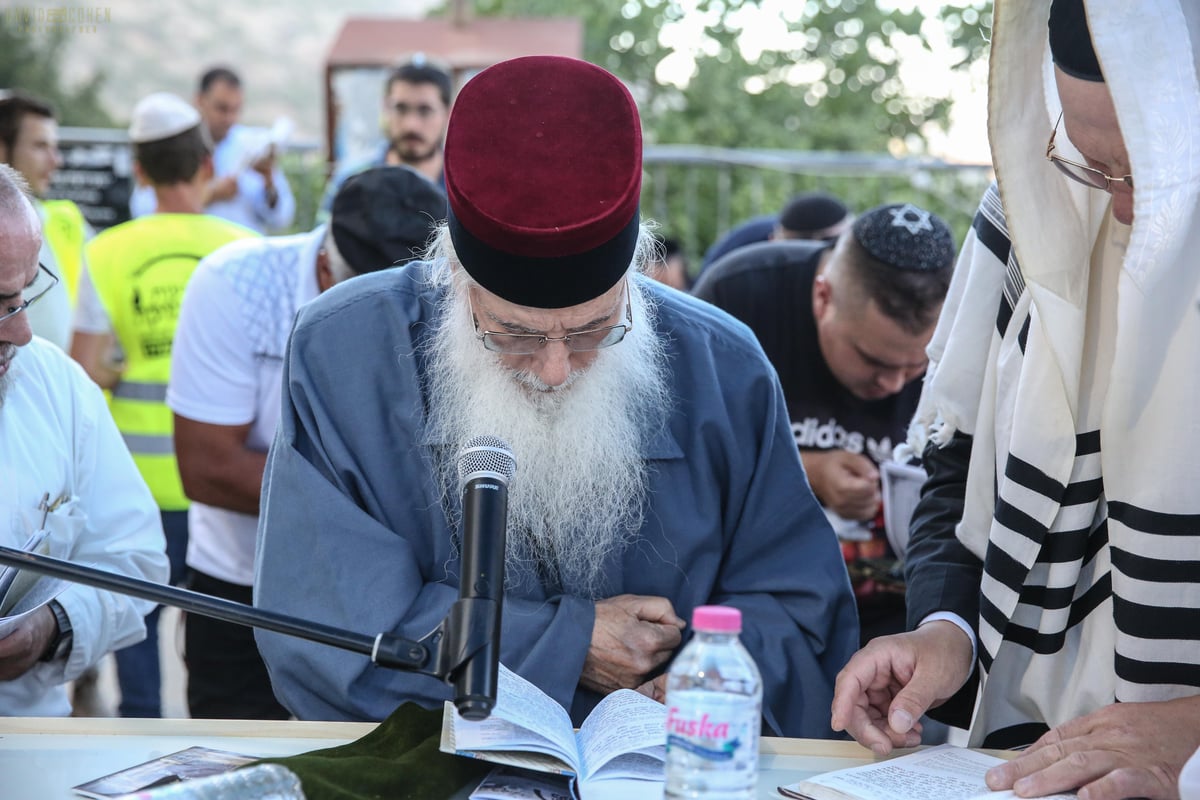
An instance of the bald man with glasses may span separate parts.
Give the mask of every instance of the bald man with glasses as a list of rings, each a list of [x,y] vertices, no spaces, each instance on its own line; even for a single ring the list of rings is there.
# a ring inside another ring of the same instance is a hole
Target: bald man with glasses
[[[0,164],[0,513],[0,544],[21,549],[41,535],[41,552],[138,578],[163,582],[168,572],[165,543],[154,500],[133,463],[110,416],[102,394],[77,365],[52,343],[33,335],[27,312],[57,284],[58,278],[37,260],[42,240],[41,224],[23,179],[13,169]],[[0,638],[0,716],[66,716],[73,710],[65,687],[111,651],[145,638],[144,618],[152,604],[73,584],[51,590],[44,579],[22,590],[16,582],[8,591],[18,597],[4,597],[6,623]]]

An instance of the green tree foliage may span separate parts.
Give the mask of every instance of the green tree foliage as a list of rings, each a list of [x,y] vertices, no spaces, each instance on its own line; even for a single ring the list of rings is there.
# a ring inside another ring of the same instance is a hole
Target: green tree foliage
[[[54,106],[60,125],[109,127],[115,124],[104,108],[99,95],[104,82],[104,72],[98,71],[81,84],[71,87],[65,86],[61,74],[61,65],[70,43],[70,34],[64,30],[51,30],[44,33],[31,32],[14,25],[0,24],[0,88],[21,90],[48,101]]]
[[[578,17],[585,27],[584,59],[608,68],[632,88],[641,107],[646,144],[911,156],[926,153],[926,134],[948,125],[951,77],[985,55],[990,34],[991,0],[960,0],[926,16],[909,0],[707,0],[474,0],[473,9],[478,16]],[[891,201],[918,203],[943,215],[962,238],[981,190],[979,174],[847,175],[844,170],[804,173],[742,168],[698,169],[692,165],[655,166],[648,171],[642,208],[663,223],[665,232],[680,239],[693,261],[729,225],[754,214],[776,211],[794,192],[817,189],[833,192],[857,210]],[[904,66],[923,59],[942,65],[946,79],[915,85]],[[767,13],[775,13],[766,26],[754,24]]]
[[[649,140],[661,143],[698,143],[727,147],[780,147],[803,150],[883,151],[920,145],[924,125],[945,123],[949,108],[948,97],[922,95],[903,81],[899,55],[914,50],[939,54],[951,71],[963,70],[984,53],[990,33],[990,0],[967,0],[927,18],[917,10],[902,11],[883,8],[873,0],[794,0],[773,22],[769,46],[764,46],[763,28],[750,21],[763,15],[764,0],[628,0],[602,3],[589,0],[475,0],[474,11],[481,16],[575,16],[584,22],[586,59],[609,69],[638,90]]]

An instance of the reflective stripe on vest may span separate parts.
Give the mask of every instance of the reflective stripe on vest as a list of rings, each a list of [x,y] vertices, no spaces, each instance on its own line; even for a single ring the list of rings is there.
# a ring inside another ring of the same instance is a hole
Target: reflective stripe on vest
[[[165,455],[169,456],[174,454],[173,436],[145,435],[122,433],[123,438],[132,455]]]
[[[120,381],[112,390],[112,396],[116,398],[139,401],[165,403],[167,391],[167,385],[159,383],[150,383],[130,381]]]

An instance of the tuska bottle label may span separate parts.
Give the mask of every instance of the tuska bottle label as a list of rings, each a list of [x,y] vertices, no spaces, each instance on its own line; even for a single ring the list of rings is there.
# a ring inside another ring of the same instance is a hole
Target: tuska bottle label
[[[746,751],[756,719],[757,711],[753,702],[722,702],[708,693],[682,692],[682,697],[668,705],[666,725],[668,751],[678,748],[710,762],[734,762],[748,755]]]

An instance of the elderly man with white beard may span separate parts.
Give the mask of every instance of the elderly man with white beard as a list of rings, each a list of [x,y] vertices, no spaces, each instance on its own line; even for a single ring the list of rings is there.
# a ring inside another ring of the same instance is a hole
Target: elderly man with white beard
[[[684,622],[696,606],[716,603],[739,607],[744,617],[742,640],[763,672],[763,729],[778,735],[828,737],[832,682],[859,636],[855,608],[835,539],[804,478],[777,377],[749,329],[713,307],[654,283],[639,274],[654,244],[638,213],[642,169],[640,121],[630,93],[609,72],[574,59],[536,56],[504,62],[479,73],[462,89],[449,124],[445,165],[450,214],[424,261],[336,286],[300,311],[285,360],[282,415],[265,474],[255,584],[255,604],[345,629],[420,638],[438,624],[459,595],[461,510],[455,468],[461,446],[476,435],[495,435],[509,443],[519,466],[510,490],[500,661],[562,703],[577,725],[604,694],[630,687],[661,698],[665,671],[688,634]],[[299,718],[379,720],[405,701],[436,708],[452,691],[431,677],[377,669],[364,658],[260,631],[257,638],[278,699]]]

